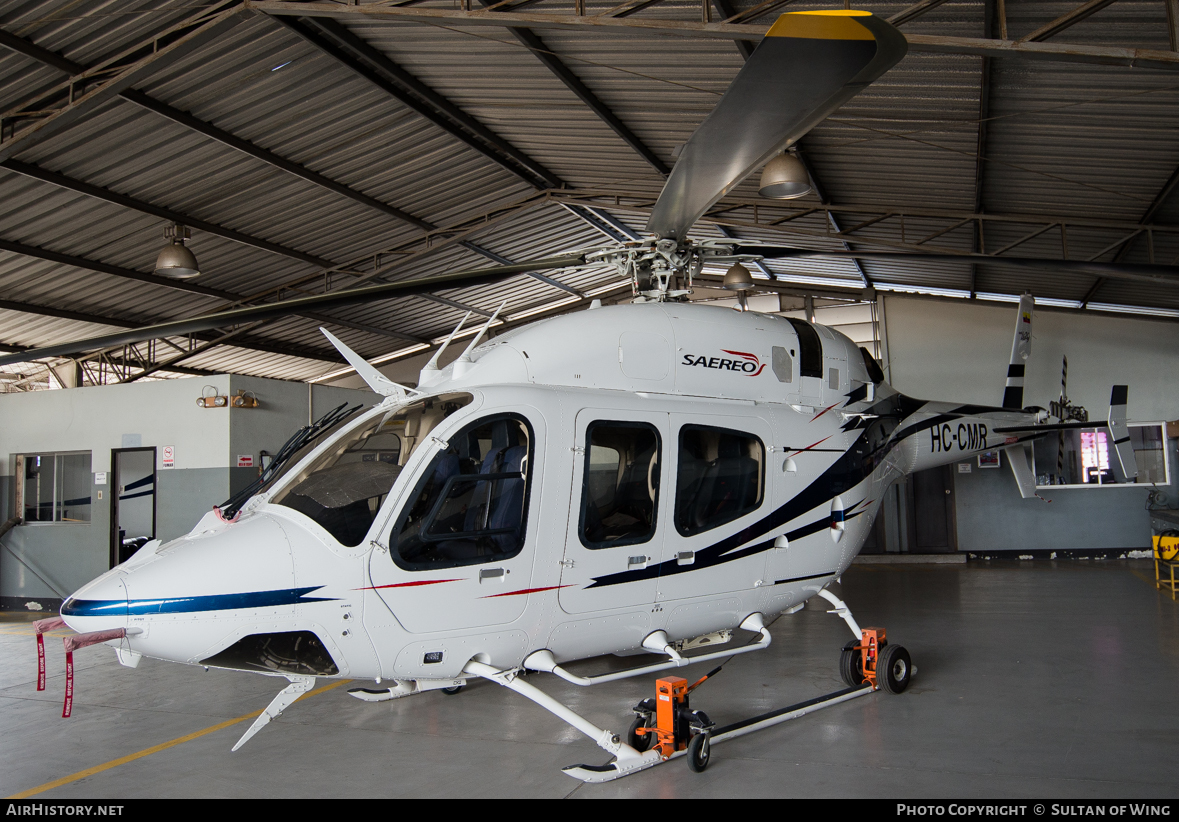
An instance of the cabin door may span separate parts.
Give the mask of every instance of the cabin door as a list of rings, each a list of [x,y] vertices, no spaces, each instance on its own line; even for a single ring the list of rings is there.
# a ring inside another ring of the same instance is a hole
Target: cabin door
[[[768,538],[758,523],[772,512],[773,491],[767,465],[773,443],[771,426],[760,417],[675,413],[671,415],[672,439],[668,446],[673,463],[668,494],[668,518],[658,602],[755,589],[764,578],[767,550],[758,546]]]
[[[614,409],[582,409],[576,416],[572,489],[559,595],[560,606],[566,613],[579,614],[654,603],[665,525],[660,509],[668,486],[668,414]]]

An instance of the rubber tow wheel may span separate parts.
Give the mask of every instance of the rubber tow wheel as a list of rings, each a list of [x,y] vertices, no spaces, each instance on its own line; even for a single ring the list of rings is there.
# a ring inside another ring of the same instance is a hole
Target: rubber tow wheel
[[[708,766],[710,759],[710,734],[702,733],[692,737],[687,749],[687,757],[689,768],[694,772],[703,772]]]
[[[843,647],[840,657],[839,670],[842,680],[850,687],[857,687],[865,683],[861,650],[857,648],[859,641],[851,640]]]
[[[877,666],[877,680],[879,685],[888,692],[894,694],[900,694],[908,687],[912,672],[912,665],[909,653],[903,646],[890,644],[880,651]]]
[[[458,694],[460,692],[466,687],[462,684],[454,686],[440,689],[442,693],[449,696]]]
[[[626,742],[633,748],[640,753],[646,752],[653,745],[655,734],[649,733],[640,735],[636,732],[641,728],[646,728],[646,717],[640,716],[636,716],[627,733]]]

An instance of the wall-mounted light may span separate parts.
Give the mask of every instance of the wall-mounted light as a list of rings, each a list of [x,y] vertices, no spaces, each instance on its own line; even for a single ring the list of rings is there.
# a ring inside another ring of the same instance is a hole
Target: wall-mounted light
[[[218,407],[227,407],[229,403],[229,398],[222,395],[218,395],[216,387],[211,385],[205,385],[202,391],[202,396],[198,398],[196,402],[199,407],[211,408]]]
[[[155,269],[156,275],[173,279],[189,279],[200,275],[199,266],[194,253],[184,245],[184,241],[191,237],[191,231],[185,226],[178,224],[164,228],[164,237],[172,241],[158,254]]]

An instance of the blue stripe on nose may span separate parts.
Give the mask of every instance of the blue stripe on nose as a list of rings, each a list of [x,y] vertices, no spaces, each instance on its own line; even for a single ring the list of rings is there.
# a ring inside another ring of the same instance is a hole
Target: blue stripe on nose
[[[334,600],[334,598],[306,596],[324,586],[313,586],[302,588],[201,596],[129,600],[80,600],[71,598],[64,603],[60,614],[68,616],[147,615],[229,610],[267,607]]]

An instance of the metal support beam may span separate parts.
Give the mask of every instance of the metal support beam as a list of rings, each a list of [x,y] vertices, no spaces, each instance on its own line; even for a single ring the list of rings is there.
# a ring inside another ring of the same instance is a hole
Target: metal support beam
[[[983,212],[984,180],[988,135],[992,72],[991,58],[984,56],[981,60],[981,75],[979,99],[978,130],[975,157],[975,184],[974,213]],[[993,37],[994,19],[998,12],[995,7],[995,0],[984,0],[984,37]],[[985,239],[982,220],[974,220],[973,248],[976,253],[985,253]],[[973,262],[970,268],[969,290],[972,298],[976,291],[978,268]]]
[[[355,35],[338,22],[328,19],[297,20],[278,16],[279,21],[304,40],[354,73],[377,87],[535,188],[560,188],[564,182],[541,164],[517,149],[441,95],[404,70],[386,55]]]
[[[126,329],[141,328],[142,322],[104,315],[75,311],[11,300],[0,300],[0,309],[40,316],[50,317]],[[336,363],[342,361],[334,350],[324,350],[303,346],[272,342],[258,337],[244,337],[232,343],[237,347],[267,353]],[[216,333],[196,332],[191,337],[204,341],[210,341],[222,336]]]
[[[613,216],[583,205],[560,202],[558,204],[588,224],[596,228],[610,239],[621,243],[640,240],[640,235]]]
[[[322,268],[333,268],[336,264],[331,261],[243,233],[166,208],[162,207],[51,171],[29,163],[10,159],[0,162],[0,168],[66,189],[168,221],[185,225],[230,240],[310,265]]]
[[[1080,22],[1116,1],[1114,0],[1090,0],[1076,8],[1018,40],[1017,43],[1034,42],[1041,42],[1070,27]]]
[[[242,0],[244,7],[276,16],[320,17],[363,20],[367,23],[384,20],[462,26],[524,27],[535,30],[549,29],[615,31],[658,36],[759,42],[765,34],[765,27],[758,24],[703,23],[698,21],[632,16],[626,18],[518,11],[495,12],[462,10],[422,6],[408,7],[364,5],[358,6],[324,2],[289,2],[285,0]],[[1179,53],[1148,48],[1062,44],[920,34],[906,34],[910,52],[984,55],[988,56],[1179,70]]]
[[[670,175],[670,168],[643,143],[554,53],[532,30],[522,27],[509,27],[509,31],[576,96],[662,176]],[[485,7],[492,5],[490,0],[478,0]]]
[[[1170,51],[1174,52],[1179,51],[1179,0],[1164,0],[1167,14],[1167,27]]]
[[[919,17],[943,4],[947,0],[920,0],[922,1],[908,7],[888,18],[887,21],[895,26],[899,26],[904,23]]]
[[[313,184],[338,194],[354,202],[385,214],[408,224],[424,230],[432,230],[435,226],[411,214],[316,172],[212,125],[186,112],[175,108],[135,89],[130,89],[119,95],[124,99],[227,146]]]
[[[173,280],[85,258],[60,253],[42,248],[0,239],[0,250],[20,255],[52,262],[77,268],[202,296],[224,300],[232,304],[249,304],[257,301],[248,296],[185,281]],[[318,323],[327,324],[412,342],[424,342],[420,338],[364,324],[357,323],[320,312],[307,312],[301,315]]]
[[[814,169],[807,156],[800,148],[796,146],[796,154],[806,168],[817,197],[822,205],[830,204],[830,198],[816,175]],[[853,258],[852,262],[861,279],[864,286],[868,287],[872,286],[872,281],[859,260]],[[834,213],[828,211],[826,216],[832,228],[836,234],[841,234],[841,227]],[[840,243],[845,250],[852,250],[847,240],[840,238]]]
[[[267,150],[135,89],[129,89],[119,94],[122,98],[173,121],[178,124],[321,187],[342,195],[355,202],[394,217],[409,224],[427,231],[437,231],[436,225],[358,191]],[[62,70],[72,75],[84,73],[85,67],[0,29],[0,43],[43,63]],[[478,254],[501,262],[505,259],[471,242],[463,242],[463,246]],[[319,24],[330,29],[343,29],[340,25],[330,21],[323,21]],[[548,183],[559,185],[560,181],[553,177]],[[418,82],[410,77],[409,81]]]
[[[107,60],[90,70],[85,77],[72,77],[59,85],[59,91],[65,91],[64,104],[49,114],[23,111],[19,108],[4,113],[3,119],[11,122],[26,121],[32,124],[15,132],[11,138],[0,143],[0,161],[10,159],[18,153],[25,151],[87,116],[107,100],[133,85],[189,56],[242,21],[250,13],[232,0],[223,0],[164,32],[154,36],[150,44],[135,46]],[[0,122],[0,139],[4,131]]]
[[[1179,167],[1176,168],[1143,214],[1139,224],[1139,230],[1126,239],[1120,246],[1113,262],[1121,262],[1127,256],[1139,234],[1145,231],[1149,233],[1151,229],[1149,223],[1179,185]],[[1107,279],[1098,277],[1081,302],[1086,307],[1104,284]]]

